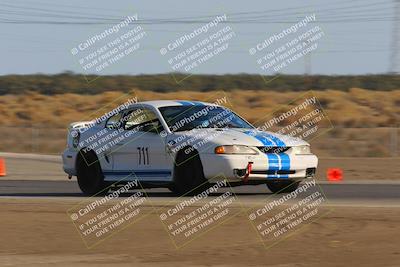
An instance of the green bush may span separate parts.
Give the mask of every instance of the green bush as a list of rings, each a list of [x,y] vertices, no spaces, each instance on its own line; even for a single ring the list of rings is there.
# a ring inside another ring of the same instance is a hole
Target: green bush
[[[347,90],[354,87],[375,90],[380,90],[384,91],[400,89],[400,75],[385,74],[377,75],[339,76],[316,75],[312,76],[294,75],[282,75],[268,83],[263,80],[272,80],[273,76],[265,76],[264,79],[259,75],[242,74],[228,75],[194,75],[177,84],[171,74],[143,75],[137,75],[133,76],[125,75],[102,76],[96,79],[96,76],[85,76],[81,74],[75,74],[71,72],[61,73],[62,74],[52,75],[37,74],[31,75],[10,75],[0,76],[0,95],[9,94],[20,94],[29,91],[33,91],[49,95],[64,93],[93,94],[115,90],[128,92],[134,88],[145,90],[160,92],[168,92],[182,90],[200,91],[204,92],[216,90],[224,90],[228,91],[233,89],[248,90],[289,91],[303,91],[311,89],[318,90],[332,89],[341,90]],[[186,75],[182,74],[176,73],[174,77],[178,80],[182,80]],[[87,83],[87,80],[95,80]]]

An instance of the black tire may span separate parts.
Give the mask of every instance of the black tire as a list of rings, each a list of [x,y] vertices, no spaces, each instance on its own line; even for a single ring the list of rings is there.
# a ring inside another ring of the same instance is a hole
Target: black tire
[[[194,195],[199,193],[202,191],[207,189],[208,185],[207,181],[204,176],[203,167],[199,156],[198,151],[190,148],[184,148],[178,152],[175,162],[174,167],[174,184],[169,187],[169,189],[180,196],[185,194],[190,195]]]
[[[287,181],[271,181],[266,184],[269,190],[273,192],[274,193],[288,193],[292,192],[297,189],[300,183],[301,182],[297,182],[289,180]]]
[[[81,190],[84,194],[89,196],[94,195],[100,192],[106,188],[106,183],[104,182],[104,178],[100,164],[96,155],[93,151],[89,151],[85,153],[85,152],[81,151],[78,156],[77,163],[77,178],[78,184]]]

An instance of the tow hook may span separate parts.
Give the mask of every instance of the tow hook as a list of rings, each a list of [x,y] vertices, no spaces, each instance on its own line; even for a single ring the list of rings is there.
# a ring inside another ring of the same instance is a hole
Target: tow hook
[[[233,170],[235,177],[236,177],[243,180],[244,183],[246,183],[251,172],[252,168],[252,166],[253,162],[248,162],[247,167],[243,169],[235,169]]]
[[[252,166],[253,162],[248,162],[248,164],[246,168],[246,173],[244,177],[243,178],[243,182],[246,183],[247,183],[249,175],[250,175],[252,168]]]

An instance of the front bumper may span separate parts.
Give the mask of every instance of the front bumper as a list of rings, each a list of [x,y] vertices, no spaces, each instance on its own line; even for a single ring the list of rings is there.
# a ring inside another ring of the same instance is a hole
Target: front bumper
[[[249,163],[252,163],[251,171],[246,180],[266,180],[287,179],[300,180],[313,177],[318,164],[318,159],[314,154],[304,155],[294,155],[288,154],[290,161],[289,168],[287,164],[285,168],[272,168],[269,164],[268,160],[265,154],[253,155],[228,155],[206,154],[199,154],[202,161],[204,174],[207,179],[212,180],[219,180],[223,177],[233,182],[239,182],[244,179],[239,175],[246,171]],[[216,179],[215,177],[220,177]]]

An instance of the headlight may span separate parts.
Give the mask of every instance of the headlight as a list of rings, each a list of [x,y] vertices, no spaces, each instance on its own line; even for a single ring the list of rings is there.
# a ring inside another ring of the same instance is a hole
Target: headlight
[[[304,146],[300,146],[292,147],[294,154],[311,154],[311,150],[309,145],[302,145]]]
[[[254,149],[250,147],[242,145],[228,145],[224,146],[219,146],[215,148],[215,153],[218,154],[247,154],[254,155],[259,153]]]

